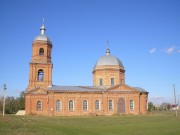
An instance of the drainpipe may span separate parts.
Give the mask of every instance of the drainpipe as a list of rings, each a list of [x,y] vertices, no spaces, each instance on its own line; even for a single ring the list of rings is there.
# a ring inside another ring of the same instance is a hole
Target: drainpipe
[[[103,100],[103,96],[104,92],[102,90],[101,92],[102,99],[101,102],[102,100],[101,104],[101,108],[99,109],[102,109],[102,112],[104,116],[104,107]]]
[[[52,103],[53,101],[52,106],[53,104],[51,111],[52,109],[52,116],[54,116],[54,91],[53,94],[53,99]]]
[[[49,116],[49,94],[47,90],[47,104],[46,102],[47,106],[47,113]]]

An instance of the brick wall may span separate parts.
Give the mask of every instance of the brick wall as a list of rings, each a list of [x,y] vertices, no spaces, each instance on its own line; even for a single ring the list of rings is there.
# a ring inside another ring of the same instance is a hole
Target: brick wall
[[[57,93],[51,92],[48,94],[27,94],[26,97],[26,114],[33,114],[53,116],[64,116],[85,115],[111,115],[116,114],[119,112],[117,111],[118,105],[118,100],[120,97],[124,98],[125,102],[125,107],[126,111],[125,114],[146,114],[147,112],[146,99],[146,95],[144,94],[141,95],[137,92],[136,92],[129,94],[127,94],[115,92],[95,93],[97,92],[91,93]],[[59,100],[62,102],[62,110],[56,110],[56,101]],[[68,104],[70,100],[74,100],[74,110],[72,111],[69,110],[69,106]],[[88,101],[88,110],[83,111],[83,103],[84,99]],[[41,111],[37,111],[37,103],[38,101],[42,101],[42,106],[43,106]],[[96,110],[95,107],[95,103],[96,99],[100,101],[100,110]],[[113,102],[113,110],[109,110],[109,106],[108,101],[110,100],[114,101]],[[130,110],[130,100],[134,100],[134,109]]]

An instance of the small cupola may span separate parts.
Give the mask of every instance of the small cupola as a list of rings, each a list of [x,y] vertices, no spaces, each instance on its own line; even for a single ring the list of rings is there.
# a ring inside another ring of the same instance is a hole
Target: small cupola
[[[42,26],[40,28],[40,34],[36,37],[35,37],[34,41],[45,41],[50,42],[50,40],[45,34],[46,29],[44,23],[44,22],[43,20]]]
[[[107,66],[105,65],[109,66],[108,65],[114,66],[117,65],[121,67],[123,67],[123,65],[121,61],[117,58],[113,56],[110,54],[110,50],[109,47],[107,47],[106,52],[106,54],[98,59],[98,60],[95,65],[95,67],[100,66]]]

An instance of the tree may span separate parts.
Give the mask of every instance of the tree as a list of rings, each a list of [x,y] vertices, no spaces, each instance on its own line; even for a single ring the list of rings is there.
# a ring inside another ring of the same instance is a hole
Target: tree
[[[162,103],[161,106],[162,110],[170,110],[171,104],[169,103]]]
[[[18,110],[17,109],[18,103],[17,105],[17,100],[13,97],[6,97],[6,101],[4,102],[6,102],[5,113],[8,114],[12,114],[17,112]]]
[[[21,97],[17,98],[18,104],[18,110],[24,110],[25,108],[25,92],[23,90],[20,94],[20,96]]]
[[[154,107],[154,106],[152,102],[148,102],[148,111],[152,111]]]
[[[8,114],[13,114],[17,112],[19,110],[24,110],[25,108],[25,93],[23,90],[20,94],[20,96],[15,98],[16,97],[8,97],[10,96],[6,97],[5,101],[6,99],[5,104],[6,102],[5,109],[5,113]],[[3,102],[2,98],[0,98],[0,111],[2,111],[2,108]]]

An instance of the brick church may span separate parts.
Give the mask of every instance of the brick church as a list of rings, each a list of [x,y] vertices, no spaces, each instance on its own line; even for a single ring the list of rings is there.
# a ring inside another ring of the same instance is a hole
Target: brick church
[[[35,115],[58,116],[64,116],[87,115],[103,115],[126,114],[147,114],[147,108],[148,92],[142,88],[138,87],[131,87],[125,83],[125,70],[122,62],[117,58],[111,55],[109,47],[107,49],[105,55],[99,58],[96,63],[92,70],[93,80],[93,86],[68,86],[54,85],[52,82],[52,71],[53,65],[51,59],[52,43],[45,33],[46,29],[43,23],[40,29],[40,34],[33,40],[32,47],[32,58],[29,64],[29,84],[26,91],[25,100],[25,111],[26,115]]]

